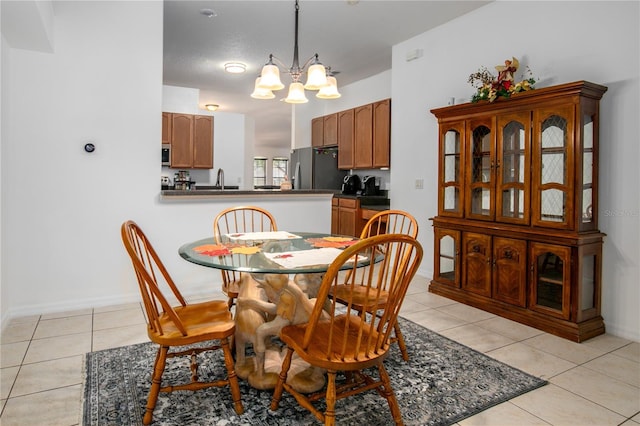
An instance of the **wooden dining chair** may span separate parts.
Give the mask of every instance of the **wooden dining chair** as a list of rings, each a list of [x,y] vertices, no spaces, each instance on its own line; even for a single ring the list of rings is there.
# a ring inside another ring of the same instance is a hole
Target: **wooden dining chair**
[[[228,234],[254,232],[264,232],[277,231],[277,227],[276,220],[270,212],[262,208],[255,206],[240,206],[226,209],[221,212],[214,218],[213,225],[214,237],[217,243],[222,243],[222,236]],[[221,270],[222,280],[222,289],[228,300],[228,305],[230,309],[234,304],[239,292],[239,285],[241,281],[241,273],[235,271]]]
[[[394,326],[410,282],[415,274],[423,256],[423,250],[419,242],[408,235],[396,234],[384,234],[362,240],[343,251],[330,266],[324,277],[314,306],[307,323],[285,326],[280,332],[280,339],[288,346],[270,406],[271,410],[277,410],[284,390],[292,394],[301,406],[307,409],[326,425],[334,425],[339,414],[336,410],[336,401],[374,388],[387,401],[396,425],[402,424],[402,416],[387,372],[383,363],[388,354]],[[327,382],[325,388],[315,393],[305,394],[299,392],[286,381],[294,352],[311,366],[327,370]],[[348,291],[343,293],[343,304],[327,296],[338,287],[344,285],[339,272],[344,265],[350,265],[350,270],[360,269],[349,275]],[[362,260],[375,258],[379,255],[385,257],[374,266],[374,261],[365,266],[358,265]],[[312,404],[324,397],[327,409],[323,413]],[[336,382],[337,371],[344,372],[344,381]],[[382,304],[380,296],[383,288],[387,295]],[[377,367],[377,377],[366,370]],[[366,309],[361,308],[364,299]],[[375,311],[378,315],[369,314]]]
[[[132,221],[126,221],[121,227],[122,240],[133,264],[147,317],[147,332],[151,341],[159,345],[152,375],[152,380],[143,421],[145,425],[151,423],[159,392],[170,392],[178,390],[198,390],[214,386],[216,387],[229,386],[236,414],[243,414],[239,384],[234,368],[234,364],[229,342],[235,331],[235,325],[226,301],[218,300],[189,304],[185,300],[149,241],[137,224]],[[219,349],[223,351],[227,377],[209,382],[198,381],[196,354]],[[167,358],[172,358],[178,356],[191,356],[191,382],[175,385],[163,384],[162,380]],[[171,306],[161,287],[166,287],[177,301],[178,306]],[[201,342],[210,342],[205,348],[200,345],[194,349],[193,345]],[[169,352],[170,347],[182,347],[180,351]]]
[[[418,224],[416,219],[409,213],[401,210],[385,210],[377,213],[369,219],[362,230],[360,238],[363,239],[373,236],[386,233],[390,233],[405,234],[417,239],[418,232]],[[401,352],[402,358],[406,361],[410,360],[404,339],[398,324],[393,325],[395,330],[392,342],[397,343]],[[330,296],[335,296],[340,303],[347,303],[344,295],[352,291],[347,287],[348,283],[335,288]],[[363,309],[367,308],[364,300],[359,300],[357,296],[353,302],[356,307]],[[382,288],[380,293],[381,303],[383,306],[388,295],[387,290]],[[366,289],[360,289],[360,294],[364,293]],[[347,275],[346,280],[350,277]]]

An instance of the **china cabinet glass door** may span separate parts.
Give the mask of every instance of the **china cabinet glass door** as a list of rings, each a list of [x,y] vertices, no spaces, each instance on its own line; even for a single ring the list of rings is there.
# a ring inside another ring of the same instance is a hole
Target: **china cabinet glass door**
[[[462,143],[461,139],[464,131],[464,122],[460,123],[454,123],[447,127],[441,134],[440,159],[440,174],[439,203],[439,214],[446,216],[462,217],[463,212],[462,208],[463,202],[462,186],[463,180],[463,158]]]
[[[495,142],[493,130],[494,119],[484,119],[486,120],[470,121],[467,126],[467,136],[469,151],[469,164],[467,168],[467,187],[468,197],[466,208],[466,217],[483,220],[493,220],[495,207],[493,199]]]
[[[559,107],[547,110],[543,109],[535,111],[534,116],[535,130],[534,139],[535,149],[533,174],[534,180],[533,216],[532,220],[534,225],[558,228],[571,228],[570,220],[573,210],[573,194],[571,190],[574,164],[573,159],[573,145],[569,142],[573,137],[573,106]]]
[[[497,184],[496,193],[496,221],[524,224],[529,224],[529,211],[530,195],[529,191],[530,155],[530,113],[527,111],[522,113],[503,116],[499,117],[497,125],[498,133],[498,155],[499,159],[496,169]]]

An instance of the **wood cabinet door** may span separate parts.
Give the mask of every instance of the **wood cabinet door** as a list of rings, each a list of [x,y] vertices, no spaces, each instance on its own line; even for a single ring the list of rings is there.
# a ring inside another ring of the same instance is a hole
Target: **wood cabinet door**
[[[193,154],[193,168],[209,169],[213,168],[213,126],[214,120],[212,116],[206,116],[196,115],[194,118],[194,131]]]
[[[354,169],[354,109],[343,111],[338,113],[338,169]]]
[[[530,221],[530,180],[531,146],[530,142],[531,126],[531,112],[527,110],[522,112],[502,115],[497,117],[497,125],[496,186],[496,221],[527,225]]]
[[[358,225],[357,223],[358,219],[357,210],[353,209],[345,208],[339,208],[339,235],[356,236],[360,235],[356,235]]]
[[[571,275],[571,247],[534,242],[530,242],[530,249],[531,275],[530,280],[529,309],[566,320],[570,319]]]
[[[193,115],[185,114],[174,114],[172,116],[172,125],[171,138],[172,142],[171,153],[171,168],[191,168],[193,165]]]
[[[526,307],[526,267],[527,245],[525,240],[521,240],[498,237],[494,237],[493,242],[493,298],[510,304],[522,307]]]
[[[575,162],[574,161],[574,128],[575,114],[573,105],[566,105],[535,109],[533,115],[533,126],[532,159],[533,163],[532,176],[532,225],[552,228],[573,229],[574,205],[574,199],[573,195]]]
[[[390,138],[391,100],[388,99],[373,103],[373,168],[390,167]]]
[[[373,138],[372,134],[373,128],[373,105],[371,104],[366,105],[355,108],[354,119],[355,134],[354,139],[354,168],[372,168],[373,160]]]
[[[467,291],[487,297],[491,297],[491,281],[492,277],[491,270],[491,236],[482,234],[464,232],[462,239],[462,256],[463,260],[462,271],[462,288]]]
[[[439,171],[438,194],[438,214],[444,216],[459,217],[463,217],[465,196],[464,187],[464,174],[465,154],[463,141],[465,126],[465,121],[459,121],[450,123],[441,124],[440,128],[439,145]]]
[[[340,233],[339,222],[340,217],[339,216],[339,208],[336,206],[332,206],[331,211],[331,234],[338,234]]]
[[[496,120],[494,116],[469,120],[466,124],[466,172],[465,217],[488,221],[494,220],[495,216],[495,136]]]
[[[338,144],[338,113],[334,113],[323,117],[323,146],[334,146]]]
[[[171,144],[171,138],[172,120],[171,115],[173,114],[166,112],[162,112],[162,144]]]
[[[452,230],[441,228],[434,228],[435,237],[434,276],[435,281],[455,287],[460,289],[460,231]]]
[[[321,147],[325,141],[323,141],[324,135],[324,117],[318,117],[311,120],[311,139],[313,147]]]

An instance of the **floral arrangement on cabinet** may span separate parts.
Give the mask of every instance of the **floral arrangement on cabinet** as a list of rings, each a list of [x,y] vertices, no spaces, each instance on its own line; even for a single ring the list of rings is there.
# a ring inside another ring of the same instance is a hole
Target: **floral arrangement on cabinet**
[[[526,68],[528,77],[516,83],[515,78],[515,74],[519,67],[519,60],[513,56],[511,60],[505,60],[504,65],[499,65],[494,68],[498,71],[497,78],[484,66],[474,73],[469,76],[468,82],[477,89],[476,93],[471,97],[471,102],[475,103],[482,100],[494,101],[499,97],[509,98],[512,94],[535,89],[536,80],[528,66]]]

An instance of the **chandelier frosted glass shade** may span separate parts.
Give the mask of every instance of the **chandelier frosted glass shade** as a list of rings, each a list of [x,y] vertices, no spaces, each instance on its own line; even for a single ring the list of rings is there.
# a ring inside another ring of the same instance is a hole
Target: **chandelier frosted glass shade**
[[[284,99],[285,102],[298,104],[303,103],[309,102],[305,95],[304,86],[300,82],[295,82],[290,84],[287,98]]]
[[[307,90],[318,90],[327,85],[327,79],[325,67],[320,63],[318,63],[310,66],[307,72],[307,81],[304,87]]]
[[[258,99],[271,99],[275,98],[275,96],[271,90],[262,88],[260,86],[261,77],[257,77],[255,84],[254,89],[250,96],[253,98]]]
[[[336,78],[332,76],[327,76],[327,83],[324,87],[320,88],[319,92],[316,95],[317,98],[324,99],[336,99],[342,96],[338,91]]]
[[[281,81],[279,75],[279,68],[275,65],[267,63],[263,68],[261,73],[259,86],[261,89],[274,90],[282,90],[285,86]]]

